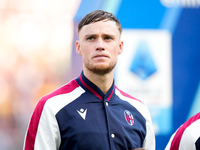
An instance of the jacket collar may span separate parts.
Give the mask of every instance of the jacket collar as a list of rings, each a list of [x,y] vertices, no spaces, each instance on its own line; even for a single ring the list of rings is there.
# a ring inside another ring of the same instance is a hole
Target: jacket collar
[[[98,87],[88,79],[84,76],[83,71],[82,71],[80,75],[76,80],[81,87],[87,91],[92,93],[93,94],[101,100],[107,99],[105,100],[109,101],[113,98],[115,90],[115,86],[114,81],[113,79],[113,83],[109,90],[108,90],[106,94],[103,93],[99,87]]]

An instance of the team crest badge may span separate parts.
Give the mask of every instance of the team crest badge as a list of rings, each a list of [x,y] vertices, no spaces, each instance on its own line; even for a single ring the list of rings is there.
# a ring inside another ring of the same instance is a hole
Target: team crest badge
[[[128,124],[132,126],[134,123],[133,115],[127,110],[125,110],[124,113],[125,118]]]

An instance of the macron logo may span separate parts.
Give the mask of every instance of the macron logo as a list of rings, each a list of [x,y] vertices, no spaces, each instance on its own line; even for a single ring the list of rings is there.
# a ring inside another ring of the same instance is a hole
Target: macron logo
[[[84,120],[85,120],[87,111],[87,109],[85,109],[85,110],[81,108],[82,109],[78,110],[77,111]]]

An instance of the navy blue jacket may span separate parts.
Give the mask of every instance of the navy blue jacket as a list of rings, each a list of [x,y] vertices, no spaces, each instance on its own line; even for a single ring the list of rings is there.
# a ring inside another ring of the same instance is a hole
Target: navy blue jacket
[[[146,106],[141,101],[134,98],[118,89],[113,82],[113,84],[106,94],[105,94],[94,84],[87,79],[82,72],[80,76],[72,81],[51,93],[43,97],[38,103],[34,111],[28,128],[24,146],[24,150],[93,150],[131,150],[135,148],[144,148],[150,150],[155,150],[155,140],[154,133],[149,112]]]

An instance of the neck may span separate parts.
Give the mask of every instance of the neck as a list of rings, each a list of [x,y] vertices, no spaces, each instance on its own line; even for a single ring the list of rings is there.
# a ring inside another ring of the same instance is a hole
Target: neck
[[[93,83],[101,89],[104,94],[106,94],[108,90],[109,90],[113,83],[114,74],[114,70],[113,70],[110,72],[106,74],[97,74],[92,72],[88,70],[84,70],[83,72],[86,77]]]

